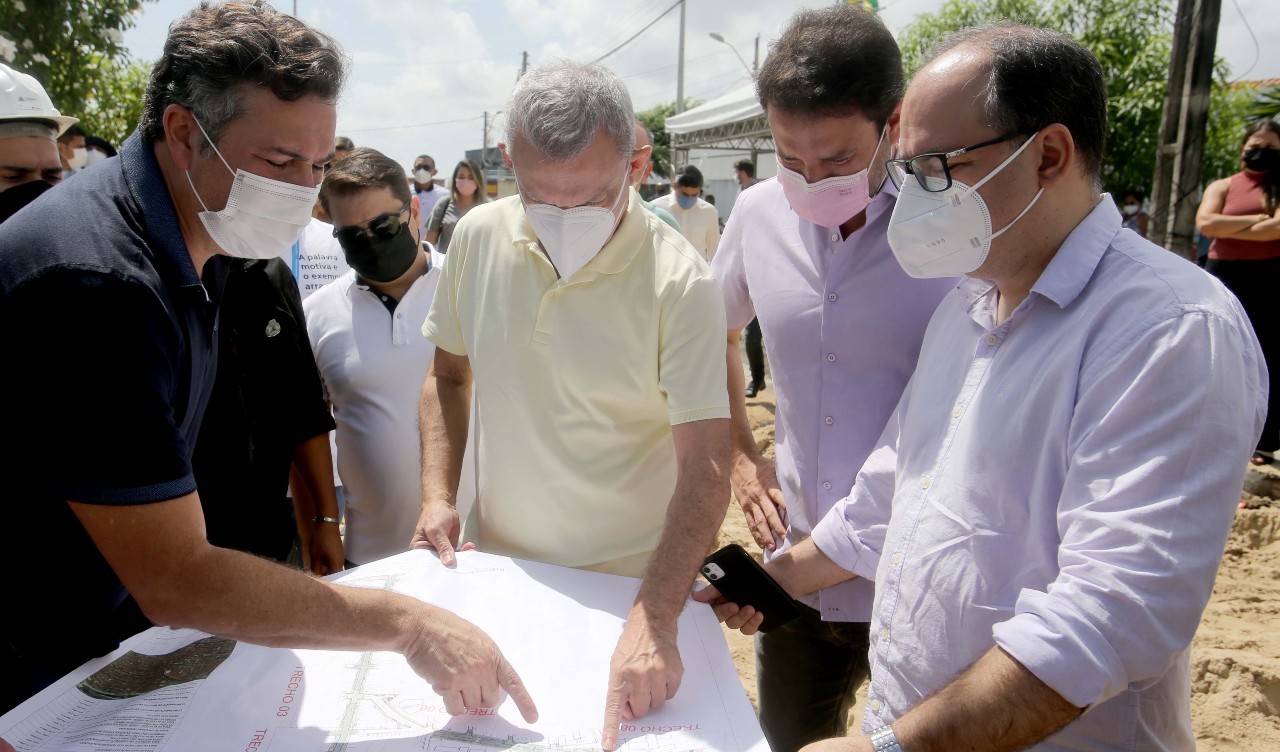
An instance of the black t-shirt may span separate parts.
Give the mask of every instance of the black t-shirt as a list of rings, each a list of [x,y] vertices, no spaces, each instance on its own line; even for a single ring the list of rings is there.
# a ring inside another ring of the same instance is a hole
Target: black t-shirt
[[[6,399],[8,450],[0,454],[0,482],[5,486],[6,559],[23,572],[6,584],[6,600],[19,605],[0,620],[0,703],[22,697],[89,659],[114,649],[119,640],[147,626],[121,584],[65,502],[118,505],[153,503],[183,496],[197,489],[189,460],[214,376],[216,304],[194,267],[152,148],[133,135],[123,146],[118,157],[89,168],[39,198],[0,227],[0,345],[9,362],[0,371],[0,392]]]
[[[285,561],[296,535],[291,505],[286,497],[291,460],[297,447],[308,439],[330,432],[334,427],[308,337],[299,289],[287,265],[278,258],[269,261],[216,257],[208,262],[229,267],[221,297],[217,377],[194,452],[193,463],[209,541],[214,544]]]

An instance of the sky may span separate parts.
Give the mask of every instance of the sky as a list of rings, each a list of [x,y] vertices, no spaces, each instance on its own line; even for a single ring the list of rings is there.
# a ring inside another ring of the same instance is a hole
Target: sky
[[[672,6],[676,0],[274,0],[273,4],[334,36],[351,56],[350,81],[339,103],[338,134],[350,137],[357,145],[375,147],[410,168],[417,154],[426,153],[436,159],[440,178],[446,178],[466,150],[482,146],[487,112],[489,146],[502,140],[503,108],[527,52],[530,67],[560,56],[589,63],[607,55]],[[707,101],[749,83],[757,37],[761,60],[789,17],[798,9],[828,4],[820,0],[686,0],[684,90],[686,98]],[[680,8],[676,8],[602,61],[626,80],[637,112],[676,99]],[[1224,0],[1216,52],[1228,62],[1233,79],[1280,78],[1280,14],[1274,13],[1274,0]],[[195,0],[161,0],[145,3],[134,28],[125,32],[125,46],[135,60],[152,61],[161,53],[168,25],[195,5]],[[937,10],[944,0],[881,0],[881,18],[897,35],[920,13]],[[727,44],[711,39],[710,33],[722,34]]]

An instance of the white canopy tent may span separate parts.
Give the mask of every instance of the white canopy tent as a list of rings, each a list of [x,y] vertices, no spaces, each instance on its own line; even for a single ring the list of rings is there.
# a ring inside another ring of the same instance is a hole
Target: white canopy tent
[[[722,96],[680,114],[667,118],[665,128],[670,137],[674,160],[678,165],[686,163],[689,149],[731,150],[736,151],[771,152],[775,149],[765,115],[756,97],[754,83],[749,83]]]

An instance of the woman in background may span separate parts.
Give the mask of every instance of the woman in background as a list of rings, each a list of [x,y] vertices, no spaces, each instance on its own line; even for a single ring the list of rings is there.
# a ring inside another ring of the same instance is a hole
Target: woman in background
[[[1241,148],[1242,170],[1232,176],[1210,183],[1195,217],[1200,234],[1213,238],[1204,268],[1219,278],[1238,298],[1249,316],[1270,371],[1269,411],[1251,463],[1257,465],[1272,464],[1280,444],[1280,324],[1275,303],[1277,286],[1280,282],[1280,218],[1276,217],[1280,199],[1280,125],[1268,119],[1248,127]]]
[[[461,160],[455,168],[450,179],[450,195],[435,206],[427,226],[426,240],[434,245],[440,253],[446,253],[451,236],[458,221],[473,207],[489,200],[481,185],[483,173],[473,160]]]

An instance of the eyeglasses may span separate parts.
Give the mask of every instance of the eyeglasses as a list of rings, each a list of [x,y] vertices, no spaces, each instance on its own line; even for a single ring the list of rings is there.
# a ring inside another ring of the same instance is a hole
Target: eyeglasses
[[[334,229],[332,234],[339,242],[343,246],[358,244],[366,238],[376,237],[383,240],[388,240],[398,235],[404,225],[399,217],[409,210],[411,204],[407,201],[399,211],[380,215],[369,221],[367,227],[351,226]]]
[[[420,164],[414,166],[414,170],[425,170],[431,172],[435,172],[436,169],[434,165]]]
[[[888,174],[897,189],[901,190],[908,174],[914,175],[921,188],[928,192],[943,192],[950,188],[953,183],[948,160],[978,149],[1008,141],[1022,133],[1015,131],[977,144],[952,151],[920,154],[909,159],[890,159],[885,162]]]

